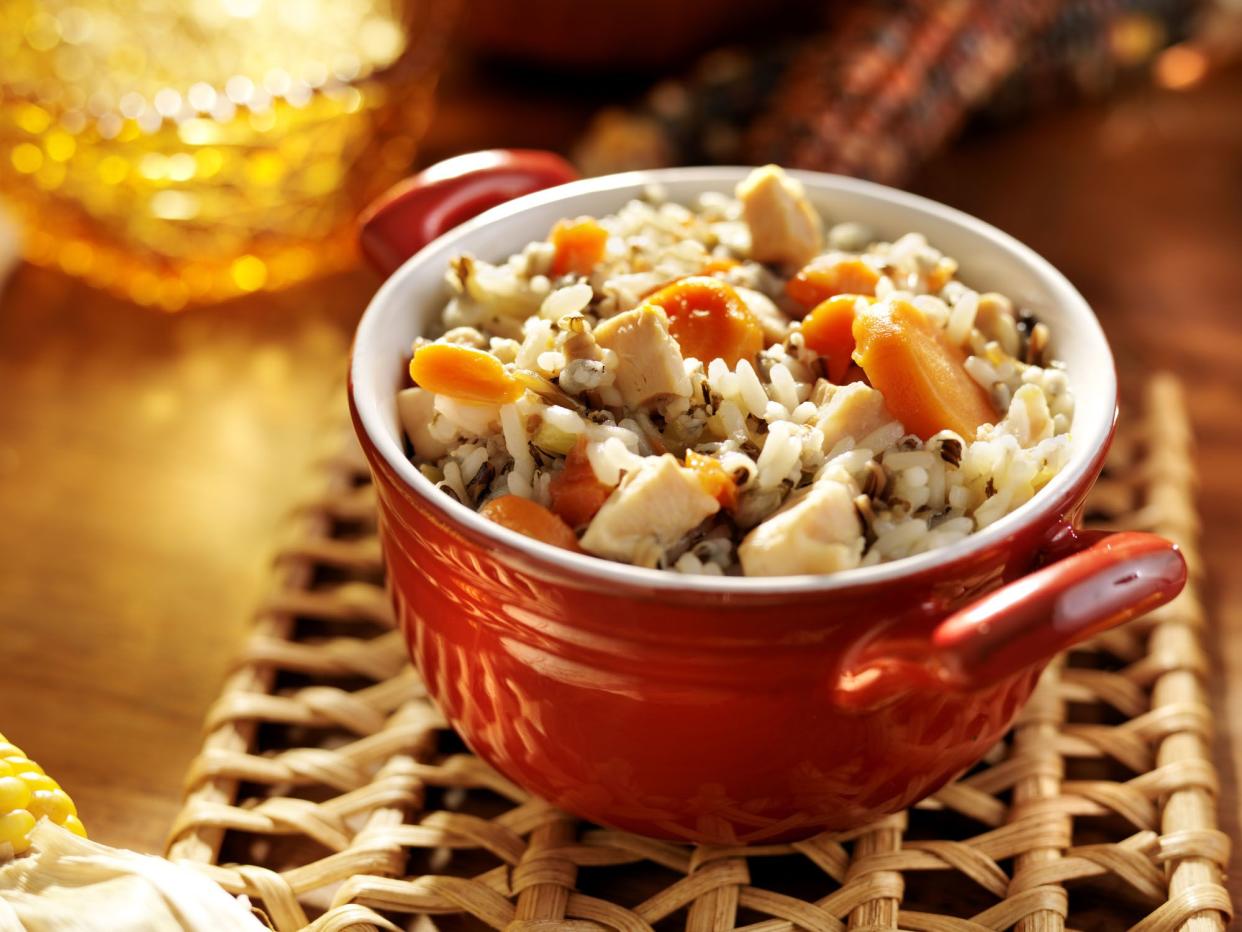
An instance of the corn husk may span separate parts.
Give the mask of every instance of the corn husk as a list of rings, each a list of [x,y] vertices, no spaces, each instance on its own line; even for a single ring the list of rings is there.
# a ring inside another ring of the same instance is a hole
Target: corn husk
[[[30,851],[0,866],[0,932],[112,932],[137,928],[151,932],[269,932],[242,901],[233,897],[194,869],[161,858],[109,847],[84,839],[45,819],[32,830]]]

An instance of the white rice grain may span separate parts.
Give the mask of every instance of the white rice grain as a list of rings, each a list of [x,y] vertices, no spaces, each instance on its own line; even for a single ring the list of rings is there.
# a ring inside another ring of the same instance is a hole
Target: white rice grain
[[[856,252],[862,252],[874,239],[874,235],[870,229],[862,224],[855,222],[843,222],[833,225],[827,232],[827,245],[834,250]]]
[[[929,470],[921,466],[913,466],[906,469],[902,475],[902,479],[911,486],[920,487],[924,487],[928,485],[929,477]]]
[[[729,475],[733,476],[739,489],[744,489],[752,483],[758,474],[758,466],[752,458],[739,451],[727,450],[719,455],[718,459],[722,467]],[[738,479],[739,474],[743,477]]]
[[[925,470],[933,465],[935,458],[933,454],[924,450],[916,450],[912,451],[890,451],[883,454],[882,462],[885,467],[894,472],[909,469],[913,467],[921,467]]]
[[[913,298],[912,304],[937,326],[944,327],[950,318],[950,310],[943,300],[935,296],[929,295],[919,295]]]
[[[777,363],[771,367],[769,374],[772,399],[780,403],[787,411],[791,411],[799,405],[798,387],[788,367],[782,363]]]
[[[762,413],[763,419],[769,423],[784,422],[790,420],[790,411],[786,406],[777,401],[769,401],[766,405]]]
[[[935,511],[943,510],[946,503],[946,473],[945,464],[937,458],[928,472],[928,480],[927,484],[929,495],[927,505]]]
[[[949,315],[946,335],[949,341],[956,345],[964,345],[974,325],[978,307],[978,294],[972,290],[966,289],[956,300]]]
[[[792,410],[791,415],[792,420],[796,423],[802,425],[809,423],[819,412],[818,407],[812,402],[808,400],[800,403]]]
[[[972,355],[966,359],[964,366],[968,374],[983,388],[990,391],[995,384],[1000,381],[999,375],[993,366],[980,356]]]
[[[532,498],[532,489],[530,479],[526,475],[519,473],[515,470],[507,474],[506,478],[509,494],[515,495],[525,498]]]
[[[735,369],[740,395],[749,413],[757,417],[762,417],[767,408],[769,399],[754,369],[748,360],[743,359],[738,362]]]
[[[498,420],[498,410],[495,406],[474,404],[457,400],[444,395],[436,394],[433,406],[435,411],[458,430],[469,436],[482,437],[490,434]]]
[[[415,461],[422,474],[469,505],[506,490],[547,505],[550,485],[570,439],[584,438],[587,458],[600,481],[612,485],[646,466],[662,445],[680,457],[688,448],[715,459],[743,491],[731,522],[712,520],[703,535],[635,553],[633,562],[693,574],[737,572],[739,535],[809,488],[806,479],[847,483],[857,495],[880,480],[886,491],[871,501],[869,547],[858,541],[864,566],[951,545],[1018,508],[1047,484],[1070,459],[1074,400],[1062,365],[1028,365],[1015,357],[1020,345],[1013,301],[998,294],[981,295],[955,278],[958,263],[912,232],[890,243],[874,242],[872,232],[852,221],[828,227],[826,260],[861,260],[878,271],[877,299],[910,301],[950,342],[967,350],[966,370],[1006,416],[966,438],[940,434],[923,442],[895,421],[860,436],[844,436],[825,451],[819,405],[809,400],[819,375],[800,331],[781,336],[779,311],[786,280],[771,269],[745,259],[751,238],[737,199],[719,191],[696,197],[693,209],[666,199],[634,200],[599,221],[609,233],[604,259],[588,276],[550,276],[555,249],[548,241],[535,241],[500,264],[460,258],[447,278],[455,294],[442,313],[443,340],[487,349],[505,367],[529,370],[552,380],[591,412],[589,418],[568,403],[552,404],[532,390],[503,408],[435,396],[427,433],[447,451],[433,462]],[[730,284],[750,292],[767,315],[766,346],[757,357],[730,366],[723,360],[682,359],[691,392],[639,409],[626,406],[615,382],[622,360],[609,348],[600,359],[567,360],[558,323],[571,314],[598,321],[637,305],[651,289],[701,271],[709,257],[741,259],[726,275]],[[502,477],[471,502],[465,490],[487,465]],[[529,435],[535,426],[561,435],[532,455]]]
[[[543,415],[544,419],[550,426],[563,433],[577,436],[582,434],[585,429],[585,422],[576,412],[559,405],[551,405],[544,410]]]
[[[587,456],[593,471],[601,483],[612,486],[619,483],[623,471],[641,468],[644,459],[630,450],[622,440],[615,436],[608,438],[602,442],[592,442],[587,444]]]
[[[936,531],[946,534],[954,534],[965,535],[970,533],[974,528],[974,521],[968,517],[956,517],[943,521],[936,526]]]
[[[866,436],[858,439],[857,445],[872,450],[884,450],[895,445],[904,436],[904,428],[898,422],[892,422],[886,425],[882,426]]]
[[[920,519],[908,519],[897,523],[889,529],[878,535],[873,547],[884,556],[889,557],[905,556],[915,544],[927,533],[927,521]]]
[[[469,501],[459,464],[454,459],[448,459],[443,466],[443,484],[450,488],[459,501],[467,504]]]
[[[801,446],[796,437],[796,427],[788,422],[783,421],[772,424],[757,462],[758,470],[758,485],[762,488],[774,488],[791,475],[800,460]]]
[[[750,440],[749,432],[746,425],[745,417],[736,403],[731,400],[724,400],[720,406],[718,415],[729,437],[740,446]]]
[[[515,364],[520,368],[534,370],[538,369],[538,361],[539,355],[552,348],[554,335],[552,321],[536,317],[527,319],[523,327],[524,337],[520,348],[516,355]]]
[[[540,316],[551,321],[555,321],[566,315],[576,314],[582,311],[588,306],[594,295],[592,287],[586,283],[579,283],[555,290],[547,296],[542,303],[539,312]]]
[[[462,481],[467,484],[472,481],[482,466],[488,459],[488,452],[486,446],[473,446],[457,451],[458,455],[465,454],[460,461],[460,469]]]
[[[505,405],[500,408],[500,417],[503,434],[507,450],[514,463],[514,472],[523,478],[529,490],[529,483],[534,472],[535,464],[529,450],[529,438],[516,405]]]
[[[969,489],[962,485],[958,485],[949,489],[947,496],[949,507],[956,511],[964,512],[969,510],[971,501],[971,493]]]
[[[549,350],[539,354],[536,359],[536,368],[539,373],[551,378],[559,374],[566,361],[563,353],[555,350]]]

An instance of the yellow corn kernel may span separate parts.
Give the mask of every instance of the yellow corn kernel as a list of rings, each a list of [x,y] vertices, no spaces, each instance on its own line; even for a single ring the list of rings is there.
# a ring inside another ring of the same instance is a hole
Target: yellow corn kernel
[[[15,778],[21,780],[28,788],[32,792],[43,790],[49,790],[58,789],[58,784],[53,779],[42,773],[28,770],[15,774]]]
[[[29,846],[29,833],[34,828],[36,821],[34,816],[25,809],[15,809],[0,816],[0,844],[6,843],[12,846],[15,853],[22,853]]]
[[[39,819],[46,818],[74,833],[86,837],[86,831],[78,817],[75,805],[54,779],[45,774],[42,768],[26,756],[23,751],[0,736],[0,852],[20,854],[29,848],[31,831]]]
[[[87,837],[87,831],[82,823],[75,815],[71,815],[64,818],[62,825],[64,828],[83,838]]]
[[[31,771],[42,774],[43,770],[38,764],[21,755],[15,755],[5,758],[5,759],[16,773],[27,772]]]
[[[73,803],[63,791],[59,789],[34,791],[31,801],[27,805],[27,809],[36,819],[46,817],[59,824],[63,825],[66,819],[71,816],[76,816],[76,810]]]
[[[9,776],[0,778],[0,813],[4,813],[25,808],[31,799],[32,792],[25,782],[16,777]]]

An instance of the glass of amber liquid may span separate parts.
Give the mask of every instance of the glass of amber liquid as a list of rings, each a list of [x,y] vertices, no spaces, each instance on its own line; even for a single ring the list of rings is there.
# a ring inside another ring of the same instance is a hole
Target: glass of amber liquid
[[[25,256],[34,263],[53,266],[141,303],[171,310],[291,283],[353,263],[353,220],[362,206],[407,171],[429,117],[438,66],[455,0],[9,0],[0,4],[0,195],[23,224]]]

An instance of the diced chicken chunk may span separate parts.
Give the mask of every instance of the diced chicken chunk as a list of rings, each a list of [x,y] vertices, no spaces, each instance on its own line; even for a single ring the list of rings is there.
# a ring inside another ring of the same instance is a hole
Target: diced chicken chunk
[[[783,342],[789,334],[791,327],[791,319],[780,310],[772,299],[761,292],[742,287],[735,287],[735,291],[758,321],[762,329],[766,345]]]
[[[397,409],[400,422],[414,449],[416,457],[423,460],[434,461],[446,455],[451,447],[451,443],[440,440],[431,432],[431,425],[435,415],[434,406],[436,396],[431,392],[419,387],[412,387],[399,392],[397,396]]]
[[[681,466],[671,454],[647,458],[643,467],[628,474],[594,517],[580,541],[585,550],[598,556],[626,562],[653,565],[655,557],[720,508],[718,500],[705,491],[693,472]]]
[[[802,266],[822,250],[823,236],[821,218],[806,197],[802,185],[773,164],[756,169],[737,186],[736,194],[743,208],[743,215],[751,234],[751,259],[761,262]]]
[[[690,392],[690,385],[679,347],[669,331],[667,317],[662,309],[652,305],[644,305],[604,320],[593,330],[597,344],[617,352],[619,359],[615,383],[625,405],[631,407],[642,405],[669,396],[687,396]]]
[[[835,480],[820,480],[807,494],[754,528],[740,544],[738,554],[746,576],[768,576],[831,573],[859,566],[864,546],[861,523],[854,505],[851,488]]]
[[[876,430],[894,421],[880,392],[860,382],[841,386],[835,390],[822,409],[816,425],[824,435],[823,447],[825,451],[831,450],[840,440],[847,436],[859,441]]]

